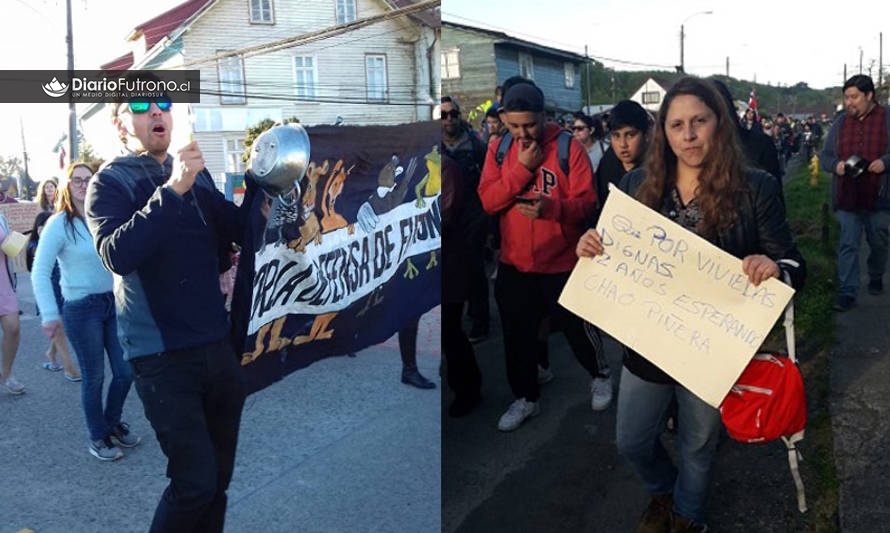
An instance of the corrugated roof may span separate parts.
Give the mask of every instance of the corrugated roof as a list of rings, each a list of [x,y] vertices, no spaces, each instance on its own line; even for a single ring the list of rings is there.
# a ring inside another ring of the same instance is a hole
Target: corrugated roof
[[[459,29],[482,33],[490,36],[497,42],[522,46],[560,57],[569,58],[579,62],[583,62],[588,60],[584,56],[576,53],[517,38],[503,32],[472,26],[457,23],[450,21],[442,21],[443,26],[450,26]]]

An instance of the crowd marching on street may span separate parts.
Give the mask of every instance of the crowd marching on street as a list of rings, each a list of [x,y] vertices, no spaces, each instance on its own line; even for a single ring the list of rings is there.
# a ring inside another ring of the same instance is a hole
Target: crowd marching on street
[[[443,95],[440,108],[446,194],[443,204],[444,248],[454,267],[443,284],[443,348],[452,400],[447,407],[450,418],[473,416],[482,402],[503,402],[503,415],[489,424],[502,432],[516,432],[534,416],[553,416],[541,405],[542,386],[553,379],[548,342],[552,333],[561,333],[589,381],[589,408],[598,413],[616,404],[615,445],[651,498],[635,527],[637,532],[705,531],[715,451],[723,436],[720,412],[642,356],[558,304],[559,295],[579,257],[595,257],[605,252],[601,233],[594,229],[607,197],[610,184],[738,258],[751,286],[775,277],[800,288],[808,270],[786,220],[782,183],[792,158],[817,159],[834,183],[831,206],[842,227],[838,255],[839,284],[833,308],[840,313],[856,306],[859,275],[859,242],[864,229],[868,245],[869,294],[881,295],[887,263],[888,227],[886,164],[890,164],[890,122],[869,76],[855,75],[843,85],[844,110],[828,126],[814,116],[794,121],[780,112],[773,116],[759,116],[755,102],[738,110],[726,85],[693,77],[682,78],[669,88],[657,113],[651,113],[636,102],[625,99],[599,115],[558,115],[545,107],[546,97],[533,81],[515,76],[495,88],[495,99],[479,125],[469,123],[456,98]],[[485,395],[486,383],[501,377],[481,374],[475,352],[490,330],[484,303],[491,289],[502,331],[502,354],[512,399]],[[677,434],[676,458],[665,451],[660,435],[668,429]]]

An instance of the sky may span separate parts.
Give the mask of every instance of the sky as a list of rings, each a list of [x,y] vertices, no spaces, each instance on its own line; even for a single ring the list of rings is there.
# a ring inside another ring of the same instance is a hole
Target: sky
[[[66,20],[66,0],[3,0],[3,15],[6,22],[0,35],[0,70],[16,70],[67,69]],[[128,49],[124,38],[135,27],[185,0],[71,0],[75,69],[97,69],[100,65],[125,53]],[[51,151],[61,137],[68,132],[68,105],[62,102],[49,104],[12,104],[0,103],[0,157],[16,156],[22,159],[23,148],[22,129],[29,158],[29,171],[33,179],[39,180],[51,176],[61,176],[58,156]]]
[[[673,70],[680,62],[680,26],[684,26],[684,60],[686,73],[702,76],[726,73],[726,64],[729,57],[729,76],[774,85],[793,85],[803,81],[812,88],[840,87],[843,83],[845,63],[847,77],[859,73],[861,52],[863,73],[868,74],[871,64],[873,77],[877,79],[880,60],[880,32],[884,33],[886,51],[890,52],[890,2],[867,2],[849,10],[832,2],[790,2],[779,0],[749,0],[730,2],[682,0],[551,0],[545,3],[535,0],[514,0],[510,2],[467,0],[442,0],[442,20],[502,31],[512,36],[583,54],[586,46],[588,55],[617,70]],[[882,57],[885,73],[890,63],[890,53]]]

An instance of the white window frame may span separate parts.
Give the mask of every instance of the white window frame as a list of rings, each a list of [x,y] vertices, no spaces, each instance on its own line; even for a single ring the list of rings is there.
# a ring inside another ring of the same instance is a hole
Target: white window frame
[[[253,24],[275,24],[273,0],[248,0],[249,22]]]
[[[524,52],[519,52],[518,57],[519,75],[530,80],[534,80],[534,60],[531,54]]]
[[[641,100],[643,105],[647,105],[660,104],[661,100],[661,94],[657,91],[644,91],[641,95]]]
[[[315,100],[318,96],[318,64],[317,57],[313,55],[297,55],[293,57],[293,66],[295,94],[298,97]],[[308,85],[301,85],[299,77],[301,73],[308,73],[311,77]],[[299,60],[311,60],[311,66],[297,65]]]
[[[335,0],[335,19],[338,25],[341,24],[345,24],[357,20],[357,0]]]
[[[386,54],[365,54],[365,69],[366,97],[369,102],[387,102],[389,99],[388,87],[387,58]],[[370,76],[376,73],[382,74],[382,84],[377,84],[375,79]],[[369,65],[372,62],[382,61],[382,69],[375,65]]]
[[[217,60],[220,97],[220,104],[225,105],[240,105],[246,103],[246,88],[243,57],[239,55],[232,55]],[[217,50],[218,54],[225,53],[225,50]]]
[[[244,138],[230,138],[228,139],[223,139],[223,148],[226,172],[238,174],[242,174],[246,171],[246,166],[241,156],[245,153]],[[234,147],[229,146],[234,143]]]
[[[575,65],[570,62],[564,62],[564,76],[565,88],[572,89],[575,87]]]
[[[460,70],[459,61],[460,49],[456,47],[443,49],[441,53],[441,79],[460,79]]]

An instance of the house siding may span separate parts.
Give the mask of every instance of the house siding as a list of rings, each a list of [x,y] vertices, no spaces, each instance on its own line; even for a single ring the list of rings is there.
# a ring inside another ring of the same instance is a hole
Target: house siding
[[[246,84],[247,99],[245,104],[220,104],[218,61],[207,62],[187,67],[201,70],[202,101],[191,105],[192,116],[176,117],[176,124],[191,120],[196,124],[195,138],[201,147],[207,167],[217,180],[221,179],[226,165],[223,148],[223,139],[245,134],[245,130],[266,117],[278,120],[295,116],[305,125],[331,124],[341,116],[343,123],[351,125],[390,125],[430,119],[430,80],[426,69],[425,94],[418,94],[419,59],[427,56],[418,54],[414,44],[427,42],[418,23],[407,17],[399,17],[347,32],[337,36],[243,58],[243,78]],[[239,49],[315,32],[337,26],[335,0],[273,0],[274,24],[253,24],[249,22],[249,0],[218,0],[193,22],[176,44],[182,54],[171,61],[168,53],[164,58],[168,64],[180,64],[211,57],[222,51]],[[383,102],[367,101],[365,60],[368,54],[385,55],[388,99]],[[316,98],[312,100],[296,100],[294,56],[314,56],[316,68]],[[376,0],[357,0],[356,13],[358,19],[384,14],[390,11],[383,2]]]
[[[460,77],[456,79],[442,79],[442,94],[456,97],[464,109],[470,109],[476,106],[494,98],[494,91],[499,79],[506,79],[495,66],[494,43],[490,37],[480,33],[444,26],[442,30],[442,49],[459,48],[459,61]]]

